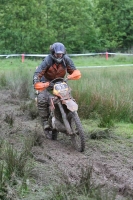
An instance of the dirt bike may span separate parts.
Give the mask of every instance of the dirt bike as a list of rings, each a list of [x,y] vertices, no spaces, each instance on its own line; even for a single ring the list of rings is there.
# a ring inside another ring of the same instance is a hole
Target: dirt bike
[[[69,136],[70,136],[72,142],[74,146],[79,152],[83,152],[85,148],[85,140],[84,131],[77,112],[78,108],[78,106],[76,102],[73,98],[71,94],[71,89],[68,85],[68,79],[58,78],[53,80],[50,82],[50,86],[46,89],[52,93],[49,98],[49,110],[50,114],[48,120],[50,128],[44,132],[47,134],[51,134],[51,139],[53,140],[57,140],[57,137],[59,132],[64,133]]]

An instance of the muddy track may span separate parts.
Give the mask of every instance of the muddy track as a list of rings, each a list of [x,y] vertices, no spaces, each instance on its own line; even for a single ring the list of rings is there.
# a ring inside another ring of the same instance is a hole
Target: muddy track
[[[125,164],[123,164],[123,158],[121,158],[120,155],[118,160],[115,155],[110,155],[112,156],[111,160],[108,159],[108,155],[107,157],[103,154],[102,154],[98,151],[93,151],[91,147],[90,150],[87,146],[85,151],[84,153],[80,153],[74,150],[71,144],[72,143],[65,143],[67,139],[64,139],[64,144],[61,140],[55,141],[50,141],[46,139],[45,139],[42,145],[43,151],[46,154],[39,154],[39,157],[38,154],[38,147],[34,147],[34,154],[37,158],[41,157],[41,162],[45,161],[47,156],[51,161],[51,165],[54,162],[56,165],[59,171],[60,171],[67,177],[69,182],[74,183],[78,183],[80,180],[82,176],[82,170],[86,171],[87,170],[91,168],[92,168],[92,181],[96,184],[94,185],[98,185],[101,187],[105,187],[109,188],[113,191],[117,191],[117,195],[116,199],[127,199],[127,196],[130,196],[131,199],[133,199],[133,182],[132,178],[133,176],[133,172],[132,168],[129,167],[131,163]],[[86,155],[87,151],[91,151],[91,155]],[[39,150],[42,152],[42,149]]]
[[[85,152],[81,153],[77,152],[72,145],[68,137],[60,135],[57,141],[52,141],[45,138],[44,136],[42,137],[41,146],[34,146],[32,149],[32,153],[34,158],[37,162],[42,164],[43,166],[49,168],[49,173],[46,173],[46,168],[41,174],[45,173],[45,177],[42,175],[35,175],[40,183],[39,177],[41,177],[41,181],[48,181],[47,175],[48,177],[50,172],[54,173],[54,170],[61,172],[62,176],[59,181],[64,177],[64,181],[67,181],[73,183],[78,183],[83,175],[83,170],[85,171],[92,168],[92,180],[90,180],[96,184],[94,185],[100,185],[100,187],[107,187],[111,190],[116,189],[117,193],[116,199],[128,199],[133,199],[133,159],[132,152],[133,148],[129,148],[126,146],[118,146],[118,151],[115,150],[113,145],[114,141],[107,145],[108,150],[105,150],[105,146],[103,149],[101,141],[93,142],[88,138],[86,136],[86,147]],[[30,132],[37,127],[41,135],[41,130],[42,131],[37,119],[32,120],[26,116],[20,109],[20,104],[16,101],[12,99],[10,94],[6,91],[1,91],[0,98],[0,132],[2,137],[6,137],[10,142],[16,146],[17,140],[17,134],[21,134],[26,135],[28,131]],[[9,128],[9,127],[4,121],[5,113],[8,113],[12,111],[15,117],[15,122],[13,128],[15,130],[17,130],[17,133]],[[35,169],[34,174],[38,172]],[[126,149],[126,153],[124,153],[124,149]],[[13,136],[15,132],[15,137]],[[132,140],[131,143],[132,146]]]

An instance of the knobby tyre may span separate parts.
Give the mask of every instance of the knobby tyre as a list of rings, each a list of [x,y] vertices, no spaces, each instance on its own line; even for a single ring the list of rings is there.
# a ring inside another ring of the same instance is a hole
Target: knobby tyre
[[[83,152],[85,149],[85,137],[83,128],[79,117],[77,113],[78,112],[71,112],[68,114],[68,118],[73,134],[71,135],[71,139],[73,144],[77,151],[78,150],[79,152]]]

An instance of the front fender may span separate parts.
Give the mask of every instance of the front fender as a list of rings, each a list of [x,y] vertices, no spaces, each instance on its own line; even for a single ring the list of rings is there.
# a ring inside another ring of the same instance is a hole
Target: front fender
[[[63,103],[64,104],[67,106],[68,110],[73,111],[71,112],[76,111],[78,110],[78,106],[76,102],[75,102],[71,99],[67,100],[64,100]]]

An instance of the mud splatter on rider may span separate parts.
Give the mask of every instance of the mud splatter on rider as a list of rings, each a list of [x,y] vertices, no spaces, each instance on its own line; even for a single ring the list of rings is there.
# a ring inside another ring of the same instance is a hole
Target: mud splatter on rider
[[[79,79],[81,76],[81,74],[79,70],[77,70],[73,62],[67,54],[66,56],[66,49],[64,45],[61,43],[57,42],[50,46],[50,54],[46,57],[45,58],[39,66],[37,67],[33,77],[33,80],[34,88],[39,91],[38,95],[37,96],[37,103],[39,115],[41,118],[42,124],[44,129],[46,129],[49,127],[48,120],[49,113],[48,106],[48,99],[50,94],[46,88],[49,86],[50,81],[51,81],[56,78],[60,78],[58,77],[64,78],[67,72],[69,74],[67,77],[68,79],[72,79],[74,76],[75,78],[74,79]],[[43,79],[43,83],[42,81]]]

